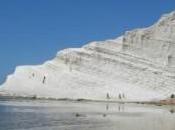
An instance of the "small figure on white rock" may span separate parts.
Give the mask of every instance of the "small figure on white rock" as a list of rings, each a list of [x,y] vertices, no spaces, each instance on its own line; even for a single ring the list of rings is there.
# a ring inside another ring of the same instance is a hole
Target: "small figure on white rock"
[[[170,98],[173,99],[175,98],[175,95],[173,94],[171,94]]]
[[[43,79],[42,83],[45,84],[46,80],[46,76],[44,76]]]

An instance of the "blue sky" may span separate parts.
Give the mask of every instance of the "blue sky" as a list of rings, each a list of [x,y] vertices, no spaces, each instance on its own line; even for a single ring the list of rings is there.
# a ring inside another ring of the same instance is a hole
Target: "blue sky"
[[[135,28],[144,27],[148,26],[154,23],[162,14],[170,12],[175,10],[175,0],[0,0],[0,82],[2,82],[8,74],[13,72],[16,66],[21,65],[25,65],[30,64],[30,65],[43,63],[45,60],[52,59],[55,55],[57,51],[65,48],[72,47],[80,47],[88,42],[93,41],[109,39],[114,38],[122,34],[127,30],[130,30]]]

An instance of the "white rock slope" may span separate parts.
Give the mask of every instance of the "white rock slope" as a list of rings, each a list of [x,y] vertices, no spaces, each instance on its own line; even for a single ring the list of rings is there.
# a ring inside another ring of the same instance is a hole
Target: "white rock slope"
[[[21,96],[28,96],[37,95],[37,97],[54,98],[86,99],[97,100],[116,100],[139,101],[147,101],[166,98],[173,93],[175,93],[175,12],[172,13],[165,15],[156,23],[152,26],[147,28],[134,30],[127,32],[122,36],[116,39],[98,42],[93,42],[86,45],[81,48],[68,49],[58,52],[57,56],[52,60],[47,62],[42,65],[34,66],[25,66],[17,67],[15,73],[7,77],[7,80],[1,87],[0,91],[10,95]]]

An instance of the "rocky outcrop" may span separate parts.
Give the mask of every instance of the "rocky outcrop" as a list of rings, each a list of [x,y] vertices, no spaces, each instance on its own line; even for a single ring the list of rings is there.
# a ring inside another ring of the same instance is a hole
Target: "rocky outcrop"
[[[47,62],[42,65],[34,66],[25,66],[17,67],[15,73],[7,77],[7,81],[1,86],[1,92],[4,92],[14,96],[29,96],[36,95],[37,97],[54,98],[60,99],[64,98],[77,99],[105,100],[140,101],[160,100],[165,98],[175,92],[175,12],[165,15],[156,23],[152,26],[147,28],[139,29],[127,32],[122,36],[116,39],[90,43],[80,48],[67,49],[59,52],[53,60]]]

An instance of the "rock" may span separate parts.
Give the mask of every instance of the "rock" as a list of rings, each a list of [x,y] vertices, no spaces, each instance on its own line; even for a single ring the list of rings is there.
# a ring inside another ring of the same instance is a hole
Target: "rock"
[[[10,75],[1,87],[0,91],[6,92],[10,95],[25,96],[36,95],[37,98],[47,98],[64,99],[62,98],[71,99],[78,99],[101,100],[108,100],[106,97],[107,92],[110,97],[110,101],[120,101],[118,95],[122,93],[125,97],[124,101],[144,101],[161,100],[166,98],[170,95],[175,92],[175,18],[175,12],[165,15],[156,23],[150,27],[126,32],[124,35],[116,39],[89,43],[81,48],[71,48],[60,51],[54,59],[46,62],[42,65],[34,66],[25,66],[17,67],[14,74]]]

